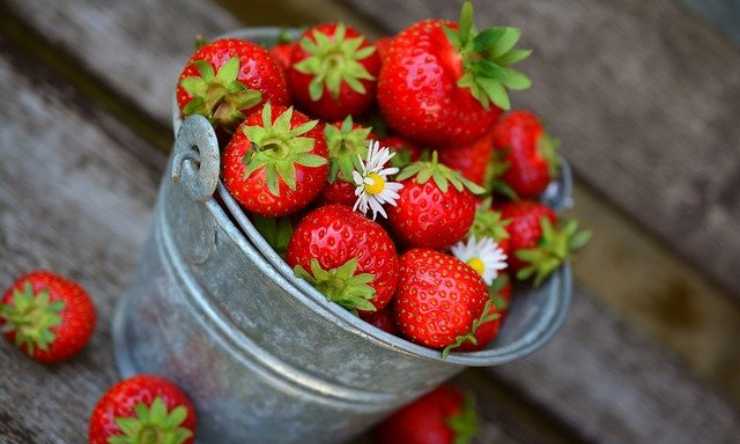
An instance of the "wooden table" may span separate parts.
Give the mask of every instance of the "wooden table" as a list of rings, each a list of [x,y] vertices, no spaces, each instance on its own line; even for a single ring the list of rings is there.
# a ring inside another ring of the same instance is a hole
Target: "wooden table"
[[[517,97],[520,105],[537,108],[563,142],[563,151],[574,164],[578,178],[576,214],[596,231],[595,240],[576,265],[578,286],[570,319],[556,339],[544,349],[522,361],[496,369],[468,371],[456,382],[477,392],[484,425],[480,442],[513,443],[726,443],[736,442],[740,432],[740,358],[736,350],[740,331],[740,243],[738,185],[740,178],[740,75],[740,51],[730,40],[672,1],[548,2],[503,0],[479,5],[479,22],[513,23],[525,29],[525,43],[537,51],[527,66],[538,87]],[[289,24],[341,18],[374,35],[395,30],[421,16],[457,14],[448,2],[331,2],[231,2],[178,1],[176,6],[144,0],[105,4],[95,1],[49,2],[16,0],[0,3],[0,204],[0,285],[7,285],[20,273],[41,266],[80,280],[94,297],[101,322],[90,346],[72,362],[47,368],[30,361],[6,343],[0,341],[0,443],[85,443],[88,416],[98,397],[118,378],[113,367],[109,323],[112,306],[129,278],[148,227],[152,203],[172,138],[167,119],[174,79],[196,33],[210,35],[244,25]]]

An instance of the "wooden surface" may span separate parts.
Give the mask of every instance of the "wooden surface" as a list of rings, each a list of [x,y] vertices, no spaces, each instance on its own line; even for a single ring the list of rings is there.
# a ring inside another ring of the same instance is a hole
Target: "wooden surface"
[[[116,377],[112,364],[108,323],[113,303],[125,284],[145,236],[149,215],[164,157],[120,119],[106,111],[107,105],[38,67],[38,60],[11,47],[9,41],[0,40],[0,93],[5,99],[0,130],[0,282],[9,282],[16,274],[43,265],[80,280],[95,297],[101,321],[92,344],[82,356],[71,363],[48,369],[26,360],[5,343],[0,341],[0,443],[84,443],[87,419],[95,400]],[[458,382],[476,390],[484,420],[482,442],[524,443],[595,442],[624,442],[717,443],[732,442],[740,433],[740,418],[736,409],[692,375],[680,361],[630,325],[614,319],[614,313],[582,289],[578,289],[570,319],[560,335],[543,350],[518,363],[495,369],[491,381],[479,371],[467,373]],[[161,123],[166,120],[169,106],[151,98],[157,95],[169,97],[168,82],[142,82],[147,63],[161,62],[176,73],[179,62],[188,55],[190,36],[200,30],[208,33],[235,26],[236,20],[224,11],[208,6],[206,2],[182,1],[176,11],[151,2],[133,1],[126,4],[135,14],[90,2],[76,2],[76,8],[66,8],[55,2],[16,2],[13,12],[70,53],[81,66],[103,80],[101,88],[111,88]],[[182,13],[188,29],[174,29]],[[136,53],[136,64],[118,55]],[[98,41],[75,44],[77,39]],[[528,13],[523,5],[517,13]]]
[[[740,187],[740,74],[740,49],[694,14],[686,11],[673,0],[572,1],[504,0],[475,3],[478,24],[507,24],[523,28],[522,46],[534,49],[534,54],[522,66],[534,81],[532,90],[514,96],[515,106],[531,107],[545,116],[549,129],[562,140],[562,152],[572,161],[579,176],[627,211],[681,254],[740,297]],[[396,31],[421,17],[457,17],[458,3],[449,1],[345,0],[389,30]]]

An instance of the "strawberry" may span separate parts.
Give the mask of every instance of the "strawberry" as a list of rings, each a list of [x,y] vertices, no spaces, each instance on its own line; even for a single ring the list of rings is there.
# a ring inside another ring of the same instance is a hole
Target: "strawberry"
[[[439,158],[442,163],[459,172],[469,180],[477,184],[485,187],[487,181],[491,180],[489,171],[493,152],[493,132],[491,131],[472,143],[465,145],[456,145],[444,148],[439,151]]]
[[[392,167],[403,168],[414,162],[418,161],[421,157],[424,151],[414,144],[398,136],[387,136],[380,139],[381,146],[389,148],[397,153],[391,160]]]
[[[376,327],[386,332],[394,335],[398,335],[398,328],[393,317],[393,312],[391,306],[386,306],[384,309],[373,312],[359,312],[362,319]]]
[[[59,362],[70,358],[79,353],[89,341],[96,325],[96,314],[92,301],[83,288],[73,281],[47,271],[39,270],[20,277],[4,294],[0,302],[0,329],[9,341],[35,360],[47,364]]]
[[[534,284],[538,285],[564,262],[572,252],[583,247],[588,241],[591,235],[589,231],[578,231],[578,223],[574,219],[561,224],[554,212],[549,208],[537,202],[529,201],[517,201],[503,204],[499,208],[502,217],[511,221],[505,228],[509,234],[510,246],[512,253],[509,257],[509,265],[512,270],[517,272],[516,277],[522,281],[534,276]]]
[[[300,105],[311,114],[329,121],[340,120],[349,115],[359,116],[370,108],[375,97],[376,77],[380,69],[380,59],[373,46],[356,30],[341,23],[330,23],[316,26],[307,30],[292,52],[289,79],[290,86],[295,98]]]
[[[458,172],[438,163],[437,153],[433,152],[431,161],[418,161],[404,168],[396,178],[403,184],[396,205],[388,209],[389,221],[398,237],[408,246],[415,247],[444,248],[462,239],[468,231],[474,220],[476,200],[471,191],[476,193],[483,192],[482,188],[462,177]]]
[[[459,350],[464,351],[477,351],[483,349],[496,338],[498,334],[511,298],[512,288],[510,280],[506,274],[500,274],[488,289],[489,297],[491,301],[484,312],[487,320],[487,322],[480,323],[474,331],[475,341],[466,340],[460,344]]]
[[[382,37],[377,39],[374,44],[376,48],[377,53],[382,62],[387,54],[392,41],[392,37]]]
[[[492,198],[487,198],[478,204],[475,214],[473,223],[468,233],[468,236],[473,236],[478,239],[489,237],[494,240],[507,256],[511,257],[511,246],[509,238],[509,234],[505,227],[512,221],[502,218],[501,213],[491,208]]]
[[[292,53],[297,44],[288,30],[283,30],[278,36],[276,44],[269,49],[270,54],[280,67],[282,67],[287,77],[288,70],[290,70]]]
[[[290,68],[291,64],[291,56],[294,49],[298,44],[294,42],[289,42],[287,43],[281,43],[274,46],[270,49],[270,53],[275,61],[283,68],[286,74]]]
[[[257,214],[270,217],[281,216],[295,212],[307,206],[322,190],[325,185],[328,169],[327,148],[317,120],[310,121],[304,114],[279,106],[273,107],[268,103],[259,111],[251,114],[240,126],[225,149],[223,159],[223,178],[225,186],[236,200],[246,209]]]
[[[519,29],[508,27],[494,27],[478,32],[473,24],[472,4],[467,0],[463,5],[459,22],[440,20],[425,20],[412,25],[395,36],[385,54],[378,82],[378,101],[381,111],[389,125],[400,134],[420,143],[436,147],[472,143],[490,130],[500,115],[500,108],[508,109],[510,105],[506,89],[526,89],[531,85],[528,77],[508,66],[527,57],[531,51],[513,48],[520,36]]]
[[[266,49],[249,41],[237,39],[221,39],[201,46],[191,57],[179,77],[177,92],[177,101],[183,116],[198,114],[205,116],[217,127],[230,131],[243,119],[250,109],[269,101],[274,105],[289,105],[290,100],[284,73]]]
[[[559,159],[556,153],[559,142],[546,133],[538,119],[533,113],[526,111],[513,111],[506,114],[497,124],[494,129],[494,143],[497,149],[502,153],[504,165],[503,180],[522,198],[535,198],[543,192],[551,181],[557,175],[559,164]]]
[[[458,389],[449,385],[443,385],[396,412],[377,427],[374,434],[376,444],[470,444],[477,432],[477,417],[473,398],[462,394]]]
[[[340,123],[326,125],[324,131],[331,164],[328,179],[329,184],[325,187],[322,197],[323,202],[340,204],[352,207],[356,199],[355,190],[356,186],[353,182],[352,173],[354,169],[361,169],[361,160],[367,159],[368,146],[370,142],[376,138],[372,133],[372,129],[353,123],[353,117],[349,116]]]
[[[89,426],[89,444],[141,444],[148,443],[193,444],[195,439],[197,417],[192,403],[184,392],[173,383],[163,378],[151,375],[139,375],[120,382],[107,391],[98,402],[91,416]]]
[[[321,207],[306,215],[296,228],[289,244],[287,254],[287,261],[294,269],[299,277],[304,278],[325,294],[327,298],[351,310],[373,311],[381,309],[388,304],[396,289],[398,278],[398,256],[392,240],[381,226],[344,206],[335,204]]]
[[[454,257],[431,249],[416,248],[408,251],[401,256],[400,277],[394,305],[394,314],[398,327],[405,336],[416,343],[434,348],[445,349],[445,353],[458,342],[460,337],[468,337],[474,325],[484,311],[484,307],[489,299],[486,287],[479,274],[468,265]]]

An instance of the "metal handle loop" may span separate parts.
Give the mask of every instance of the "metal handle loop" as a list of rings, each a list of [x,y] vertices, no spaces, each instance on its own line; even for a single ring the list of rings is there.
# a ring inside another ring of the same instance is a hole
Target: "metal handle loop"
[[[218,184],[220,167],[220,157],[218,141],[215,131],[207,119],[199,115],[193,115],[183,121],[177,132],[172,159],[171,177],[174,182],[184,185],[193,199],[200,202],[206,202],[214,193]]]

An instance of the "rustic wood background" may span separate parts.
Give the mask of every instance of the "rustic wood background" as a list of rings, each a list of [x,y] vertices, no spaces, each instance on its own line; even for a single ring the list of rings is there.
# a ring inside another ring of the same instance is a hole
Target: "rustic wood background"
[[[516,96],[518,105],[536,108],[563,142],[563,151],[575,165],[578,178],[576,214],[596,231],[595,241],[576,264],[577,289],[570,318],[560,334],[545,349],[519,362],[487,371],[467,371],[457,382],[476,391],[484,421],[480,443],[735,443],[740,435],[740,359],[736,350],[740,331],[740,277],[739,194],[740,178],[740,52],[728,37],[673,1],[476,1],[479,23],[510,23],[525,28],[525,43],[537,52],[525,66],[536,82],[533,91]],[[147,231],[150,210],[172,138],[169,123],[170,94],[180,65],[191,49],[194,34],[211,35],[245,25],[287,25],[341,18],[374,35],[397,30],[421,16],[456,16],[455,2],[431,1],[224,1],[217,3],[189,0],[176,3],[136,0],[125,2],[72,1],[54,2],[14,0],[0,3],[0,175],[0,286],[29,269],[46,266],[81,281],[94,297],[101,321],[91,346],[73,362],[49,368],[32,363],[4,342],[0,342],[0,443],[85,443],[87,420],[95,401],[117,377],[112,361],[109,322],[112,306],[126,284]]]

